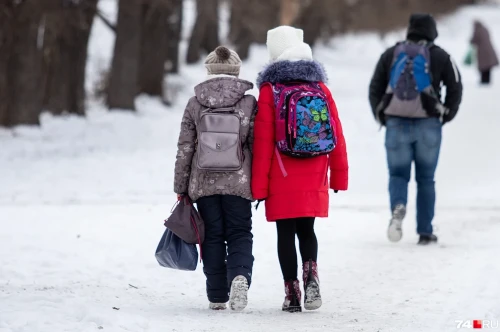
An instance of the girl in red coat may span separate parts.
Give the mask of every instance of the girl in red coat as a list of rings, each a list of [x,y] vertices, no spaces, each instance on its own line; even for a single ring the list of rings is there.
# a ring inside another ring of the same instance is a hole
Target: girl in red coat
[[[329,197],[327,175],[330,169],[329,187],[335,191],[348,189],[348,165],[345,140],[335,104],[330,92],[324,84],[327,79],[322,65],[313,61],[311,48],[303,42],[303,30],[282,26],[269,31],[267,35],[267,47],[272,61],[259,75],[257,81],[260,91],[257,116],[255,121],[254,134],[252,182],[252,195],[259,201],[265,200],[267,221],[276,221],[278,240],[278,255],[285,283],[285,300],[282,307],[283,311],[294,312],[301,311],[301,290],[297,275],[297,257],[295,245],[295,235],[299,240],[299,246],[303,267],[303,277],[305,297],[304,302],[305,310],[317,310],[322,304],[319,288],[317,265],[318,244],[314,229],[315,217],[328,217]],[[296,158],[280,153],[277,147],[276,118],[275,90],[276,83],[307,82],[314,83],[325,93],[337,141],[334,150],[328,155],[322,155],[309,158]]]

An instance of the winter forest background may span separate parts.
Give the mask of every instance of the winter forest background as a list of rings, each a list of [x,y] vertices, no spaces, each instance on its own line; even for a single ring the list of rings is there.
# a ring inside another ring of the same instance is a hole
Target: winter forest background
[[[20,124],[37,125],[42,110],[56,115],[67,113],[85,116],[86,102],[89,98],[101,98],[110,109],[135,110],[134,98],[141,93],[159,97],[168,105],[175,86],[169,88],[168,75],[178,73],[180,62],[194,64],[221,43],[233,46],[243,60],[248,58],[251,44],[265,42],[266,30],[281,24],[294,25],[304,29],[306,42],[312,45],[342,33],[361,31],[376,31],[383,37],[385,33],[405,25],[411,12],[428,12],[438,15],[450,13],[462,5],[481,2],[473,0],[223,0],[119,0],[117,20],[110,18],[98,8],[98,3],[108,3],[115,0],[0,0],[0,126],[12,127]],[[86,86],[87,47],[94,20],[101,20],[116,36],[110,68],[103,68],[98,81]],[[196,8],[196,16],[193,28],[186,37],[182,33],[185,1]],[[229,31],[221,32],[221,21],[225,12],[229,13]]]

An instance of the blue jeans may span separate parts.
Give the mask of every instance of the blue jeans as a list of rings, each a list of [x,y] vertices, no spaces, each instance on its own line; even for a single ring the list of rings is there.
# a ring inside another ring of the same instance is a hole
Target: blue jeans
[[[417,190],[417,233],[421,235],[428,235],[433,233],[432,221],[434,217],[435,203],[435,187],[434,176],[438,161],[442,136],[442,125],[438,118],[413,119],[407,118],[389,117],[386,122],[386,137],[385,142],[390,179],[389,186],[391,212],[398,203],[406,206],[408,195],[408,185],[410,178],[412,162],[415,163]]]
[[[196,202],[201,216],[205,224],[205,238],[202,245],[204,272],[206,279],[207,296],[210,302],[217,303],[226,303],[229,299],[229,290],[232,280],[239,275],[245,276],[250,284],[254,259],[252,252],[253,243],[251,202],[241,197],[226,195],[215,195],[201,198]]]

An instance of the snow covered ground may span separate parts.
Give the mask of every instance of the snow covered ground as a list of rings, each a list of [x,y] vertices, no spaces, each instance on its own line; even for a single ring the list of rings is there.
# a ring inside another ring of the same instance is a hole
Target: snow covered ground
[[[435,223],[440,245],[421,248],[416,246],[413,194],[401,244],[391,244],[384,237],[388,220],[387,174],[382,134],[372,118],[367,101],[367,85],[378,57],[384,48],[403,36],[401,31],[388,36],[383,43],[373,35],[352,35],[339,38],[316,48],[315,56],[326,65],[345,130],[351,167],[349,192],[332,195],[330,219],[317,222],[320,249],[319,264],[324,304],[319,311],[292,315],[279,311],[284,295],[277,257],[274,225],[266,223],[262,210],[255,213],[254,226],[256,262],[249,306],[242,314],[208,311],[201,264],[196,272],[180,272],[160,268],[154,257],[154,251],[163,231],[163,219],[167,217],[175,198],[172,192],[174,158],[181,114],[194,85],[205,76],[202,66],[183,67],[180,76],[172,80],[182,89],[172,108],[164,108],[158,100],[142,97],[137,98],[138,114],[105,111],[100,104],[91,101],[87,119],[42,117],[42,129],[22,128],[0,132],[0,332],[120,331],[277,331],[455,331],[457,320],[480,319],[500,320],[500,270],[498,257],[500,253],[500,151],[499,109],[500,69],[494,72],[494,86],[485,89],[477,85],[478,75],[474,69],[461,67],[465,88],[463,106],[455,121],[444,128],[444,140],[437,178],[438,202]],[[487,24],[500,51],[500,7],[483,6],[464,10],[439,22],[439,44],[453,54],[460,66],[466,50],[474,18],[479,17]],[[98,71],[108,67],[113,37],[98,20],[91,39],[88,89],[96,81]],[[253,80],[267,58],[265,48],[257,45],[242,70],[242,77]],[[114,14],[113,2],[101,1],[104,12]]]

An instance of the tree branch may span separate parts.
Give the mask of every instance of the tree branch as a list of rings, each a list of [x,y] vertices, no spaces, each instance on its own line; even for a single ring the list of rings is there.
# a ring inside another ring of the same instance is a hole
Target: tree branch
[[[108,18],[105,17],[103,13],[99,10],[97,10],[96,13],[97,16],[102,20],[105,25],[109,28],[116,34],[116,26],[111,23]]]

